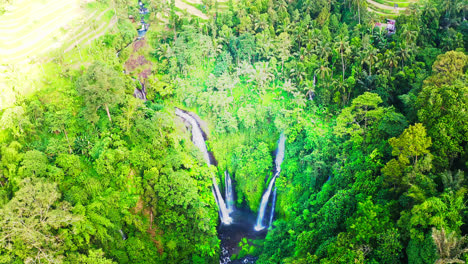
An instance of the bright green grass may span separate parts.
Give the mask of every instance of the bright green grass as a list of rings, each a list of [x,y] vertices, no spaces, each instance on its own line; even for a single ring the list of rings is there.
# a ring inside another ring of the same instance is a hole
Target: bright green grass
[[[381,0],[372,0],[374,1],[381,4],[385,5],[392,8],[394,7],[394,4],[398,4],[399,9],[400,8],[404,8],[407,7],[412,3],[404,2],[398,2],[391,0],[393,1]]]

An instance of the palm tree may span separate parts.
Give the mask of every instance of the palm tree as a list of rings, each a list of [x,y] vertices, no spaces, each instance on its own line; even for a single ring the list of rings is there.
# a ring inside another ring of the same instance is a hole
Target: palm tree
[[[288,14],[287,11],[287,4],[285,0],[281,0],[277,1],[277,6],[278,14]]]
[[[315,95],[316,76],[317,75],[314,75],[313,80],[314,81],[308,80],[306,80],[303,89],[306,93],[306,97],[307,97],[312,101]]]
[[[356,7],[357,7],[358,15],[358,24],[361,24],[361,16],[360,12],[361,8],[365,5],[366,1],[362,0],[351,0],[351,4]]]
[[[296,105],[298,107],[302,108],[306,106],[306,101],[302,93],[298,92],[293,92],[293,100],[292,100]]]
[[[398,67],[398,63],[399,57],[395,55],[395,53],[391,50],[387,50],[385,53],[385,60],[384,58],[385,63],[389,66],[390,70],[390,76],[392,73],[392,69]]]
[[[309,67],[312,63],[309,60],[309,58],[307,58],[303,61],[294,61],[292,62],[294,65],[291,70],[290,73],[290,77],[294,79],[295,79],[296,83],[302,84],[301,83],[303,82],[307,75],[307,71]]]
[[[324,40],[320,40],[322,41],[319,41],[316,47],[315,51],[319,58],[324,60],[327,61],[328,61],[328,57],[330,56],[332,49],[331,51],[330,43]]]
[[[257,62],[256,64],[255,62],[255,67],[254,71],[251,72],[250,77],[249,75],[251,81],[255,81],[259,87],[259,88],[263,89],[264,86],[273,78],[273,74],[271,72],[271,68],[268,63],[269,62]]]
[[[307,32],[307,40],[308,44],[310,43],[313,48],[316,48],[319,42],[322,41],[323,41],[323,37],[321,31],[316,28]]]
[[[269,60],[273,55],[275,48],[271,37],[269,31],[261,31],[263,32],[257,34],[256,36],[257,42],[256,48],[260,55],[264,57]]]
[[[287,32],[283,32],[277,37],[276,42],[276,47],[278,55],[281,61],[281,72],[283,73],[284,63],[287,59],[288,60],[291,55],[290,51],[292,44],[292,40],[291,42],[290,36]]]
[[[368,22],[368,27],[372,28],[371,29],[371,35],[372,35],[375,33],[373,32],[375,27],[376,22],[378,22],[380,18],[379,17],[376,13],[372,12],[368,12],[369,19]]]
[[[463,171],[459,170],[455,173],[451,171],[446,171],[441,174],[441,178],[445,189],[450,189],[456,191],[458,191],[461,187],[463,183],[464,179],[464,175]]]
[[[459,259],[463,254],[468,252],[468,248],[464,248],[464,243],[466,240],[466,236],[458,238],[454,232],[449,233],[447,234],[443,227],[440,231],[434,228],[432,230],[432,237],[437,248],[439,255],[439,259],[435,262],[436,264],[461,263],[465,263],[463,260]]]
[[[266,14],[262,14],[257,17],[256,18],[254,24],[254,30],[261,29],[261,31],[265,31],[269,26],[268,22],[268,18]]]
[[[333,84],[333,85],[338,92],[340,93],[343,105],[346,105],[349,99],[350,95],[350,89],[347,90],[347,85],[344,81],[336,80],[335,80]]]
[[[165,43],[164,43],[160,45],[156,51],[158,56],[160,60],[163,59],[168,59],[173,56],[174,56],[174,53],[172,49],[169,44]]]
[[[348,36],[339,35],[335,40],[335,49],[339,52],[341,56],[342,68],[342,82],[344,82],[345,68],[345,62],[344,58],[346,54],[347,56],[351,51],[348,39]]]
[[[296,93],[298,89],[297,88],[295,84],[289,79],[287,79],[284,83],[282,87],[283,90],[288,93],[292,94]]]
[[[401,60],[403,68],[404,66],[404,62],[410,58],[410,49],[405,45],[401,45],[398,51],[398,56]]]
[[[328,79],[331,75],[332,71],[328,66],[329,62],[325,60],[321,60],[319,64],[319,67],[315,70],[314,75],[316,76],[318,75],[321,79],[322,80]]]
[[[319,63],[319,67],[315,70],[314,75],[314,90],[317,83],[315,77],[317,76],[319,77],[319,81],[324,88],[328,91],[329,91],[330,79],[332,72],[331,68],[328,67],[328,61],[321,60]],[[327,100],[327,103],[330,99],[329,95],[326,100]]]
[[[401,38],[405,41],[406,44],[414,44],[416,41],[418,34],[418,33],[416,30],[412,29],[410,25],[405,24],[402,28]]]
[[[378,56],[378,49],[374,48],[371,46],[367,51],[365,54],[366,54],[362,61],[363,64],[365,62],[369,67],[369,75],[372,75],[372,68],[373,64],[378,60],[377,54]]]

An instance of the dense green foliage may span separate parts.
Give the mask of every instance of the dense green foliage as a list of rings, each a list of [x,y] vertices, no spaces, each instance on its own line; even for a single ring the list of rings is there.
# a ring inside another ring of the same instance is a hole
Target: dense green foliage
[[[211,175],[216,174],[220,183],[227,168],[236,183],[237,205],[256,211],[273,169],[272,154],[281,131],[287,138],[285,158],[278,183],[277,219],[263,242],[242,240],[240,255],[258,254],[258,263],[447,263],[454,260],[467,261],[465,238],[468,228],[466,169],[468,165],[468,22],[465,18],[466,1],[425,0],[412,5],[396,19],[397,31],[393,36],[375,26],[376,18],[366,10],[364,1],[284,0],[229,1],[223,11],[210,1],[204,1],[210,20],[204,21],[178,14],[173,2],[146,1],[152,13],[146,17],[156,24],[156,13],[169,9],[168,27],[152,26],[145,39],[132,44],[136,29],[126,17],[138,14],[128,1],[108,2],[121,15],[116,29],[95,41],[89,49],[57,58],[42,65],[44,87],[31,96],[18,101],[12,108],[0,109],[0,263],[217,263],[220,251],[216,228],[218,221],[216,204],[211,191]],[[182,122],[174,116],[174,106],[198,113],[206,123],[208,146],[218,161],[218,167],[206,165]],[[146,85],[148,102],[133,98],[134,88],[139,85],[136,79]]]

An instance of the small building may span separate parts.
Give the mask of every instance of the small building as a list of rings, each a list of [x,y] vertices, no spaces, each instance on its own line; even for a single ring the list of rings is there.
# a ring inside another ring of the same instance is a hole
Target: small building
[[[387,23],[382,23],[376,22],[374,26],[381,29],[381,30],[384,29],[386,30],[388,35],[396,34],[395,33],[396,31],[395,20],[389,19],[387,19]]]
[[[396,30],[395,25],[395,20],[389,19],[387,19],[387,27],[386,27],[388,34],[395,34]]]

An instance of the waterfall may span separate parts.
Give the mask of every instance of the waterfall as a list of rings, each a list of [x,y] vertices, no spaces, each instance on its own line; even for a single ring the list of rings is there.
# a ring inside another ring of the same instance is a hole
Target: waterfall
[[[230,176],[228,171],[226,169],[225,174],[225,194],[227,209],[229,213],[233,212],[234,210],[234,200],[232,184],[232,180]]]
[[[121,230],[123,229],[120,229],[119,232],[122,238],[122,240],[126,240],[127,239],[127,235]]]
[[[266,227],[262,224],[264,216],[266,207],[268,202],[272,187],[274,183],[276,178],[279,173],[276,173],[272,179],[271,179],[267,190],[262,197],[260,206],[257,218],[256,224],[254,228],[257,232],[258,231],[262,230]]]
[[[136,98],[140,99],[146,102],[147,101],[146,94],[146,89],[144,83],[139,82],[141,86],[141,89],[140,89],[136,87],[135,86],[133,96]],[[135,80],[134,78],[133,80]]]
[[[275,209],[276,198],[277,190],[277,189],[276,186],[273,192],[272,208],[271,210],[270,217],[269,228],[271,228],[274,215]]]
[[[212,165],[211,164],[207,149],[201,128],[197,122],[193,117],[188,114],[177,108],[176,107],[175,114],[184,120],[190,123],[192,135],[192,141],[197,148],[201,151],[208,166]],[[215,177],[213,173],[212,178],[213,185],[212,189],[217,205],[218,205],[220,218],[222,223],[228,225],[232,223],[232,218],[229,216],[229,212],[223,199],[218,186]]]
[[[263,221],[265,212],[269,199],[271,193],[272,187],[274,184],[276,179],[279,175],[281,170],[281,164],[284,158],[285,142],[285,137],[283,133],[280,136],[278,143],[278,147],[276,156],[275,160],[276,172],[272,179],[270,181],[267,190],[262,197],[259,210],[258,213],[256,224],[253,228],[257,231],[263,230],[266,226],[263,226]],[[271,209],[274,210],[274,208]]]

